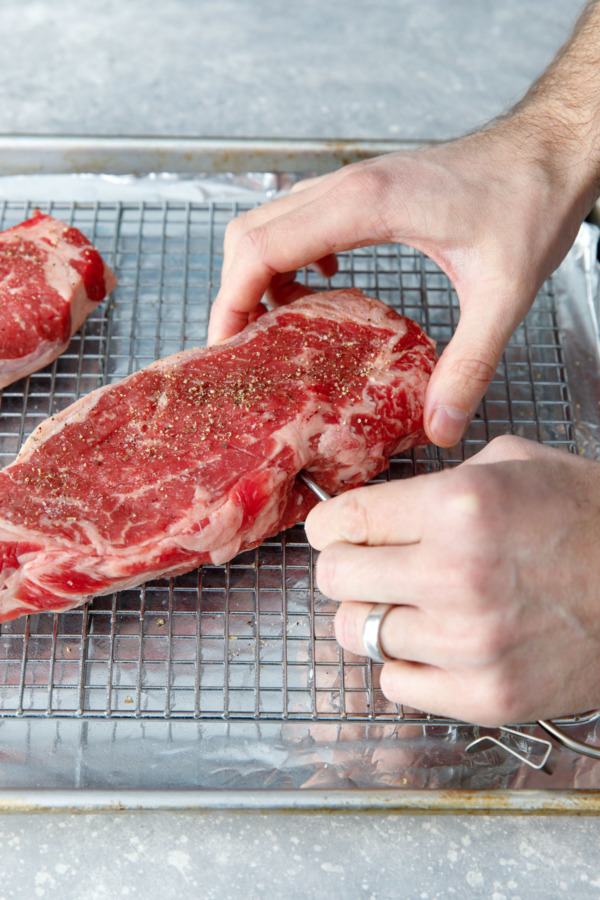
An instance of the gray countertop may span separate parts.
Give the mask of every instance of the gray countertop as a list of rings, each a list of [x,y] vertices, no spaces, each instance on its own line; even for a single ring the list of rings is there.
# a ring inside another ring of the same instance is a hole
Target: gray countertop
[[[516,101],[565,39],[582,5],[581,0],[506,0],[454,0],[343,0],[199,0],[129,1],[55,0],[5,0],[0,6],[0,27],[3,37],[0,86],[0,135],[42,135],[165,136],[364,140],[444,139],[479,125]],[[119,812],[91,814],[0,812],[1,898],[59,897],[86,900],[121,897],[298,897],[431,898],[452,896],[504,898],[595,897],[600,893],[597,866],[600,818],[571,816],[362,813]]]
[[[118,814],[14,814],[0,819],[3,873],[0,898],[57,898],[64,900],[114,900],[121,897],[175,899],[198,896],[206,900],[337,898],[444,900],[452,896],[501,900],[598,897],[600,890],[597,857],[600,834],[600,818],[527,817],[470,815],[435,816],[370,813],[356,814],[123,812]]]
[[[582,5],[581,0],[510,0],[500,3],[495,0],[370,0],[369,4],[355,0],[166,0],[160,3],[149,0],[105,0],[101,5],[88,0],[5,0],[0,6],[0,31],[3,36],[0,88],[0,134],[171,135],[233,138],[434,139],[456,135],[491,118],[518,99],[564,41]]]

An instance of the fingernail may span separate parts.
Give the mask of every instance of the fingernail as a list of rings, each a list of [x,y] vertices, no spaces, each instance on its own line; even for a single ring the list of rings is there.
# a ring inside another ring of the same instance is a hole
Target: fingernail
[[[450,447],[460,441],[469,422],[469,415],[463,411],[453,407],[448,407],[442,406],[435,409],[430,422],[429,430],[436,443],[441,446]]]

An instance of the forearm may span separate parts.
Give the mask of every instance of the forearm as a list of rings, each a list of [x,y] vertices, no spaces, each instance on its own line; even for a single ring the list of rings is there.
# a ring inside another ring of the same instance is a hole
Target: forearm
[[[523,141],[531,143],[539,155],[539,160],[557,183],[567,191],[578,208],[579,216],[583,219],[600,195],[600,2],[594,0],[586,5],[571,36],[542,75],[534,83],[520,102],[513,108],[505,119],[509,128],[514,127]]]

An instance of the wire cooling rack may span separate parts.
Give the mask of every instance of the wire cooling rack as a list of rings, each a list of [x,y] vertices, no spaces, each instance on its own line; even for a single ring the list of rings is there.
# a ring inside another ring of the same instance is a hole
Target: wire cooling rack
[[[338,648],[333,631],[334,604],[318,592],[313,579],[313,556],[300,525],[221,566],[207,566],[177,578],[152,581],[138,589],[122,591],[66,613],[31,615],[0,626],[0,717],[171,718],[281,720],[437,723],[430,716],[389,703],[379,688],[379,666]],[[79,228],[90,238],[116,273],[120,283],[112,296],[93,313],[64,354],[50,366],[3,390],[0,405],[0,463],[9,464],[28,435],[42,420],[95,388],[119,380],[157,358],[204,343],[210,305],[218,288],[224,231],[229,220],[251,204],[248,203],[68,203],[38,204],[39,208]],[[543,288],[527,318],[512,337],[491,386],[463,442],[449,452],[430,447],[393,459],[381,479],[394,479],[455,465],[478,451],[496,435],[511,433],[576,452],[568,383],[560,343],[551,280]],[[329,283],[310,271],[303,275],[312,288],[357,286],[418,321],[443,348],[450,338],[458,318],[458,301],[450,282],[430,260],[408,247],[389,245],[340,254],[338,275]],[[10,202],[0,206],[1,228],[16,224],[32,214],[35,204]]]

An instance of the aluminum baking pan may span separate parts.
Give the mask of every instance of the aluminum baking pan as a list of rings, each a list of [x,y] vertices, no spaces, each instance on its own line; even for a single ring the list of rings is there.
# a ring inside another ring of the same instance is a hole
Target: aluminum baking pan
[[[378,792],[356,789],[323,791],[257,790],[72,790],[0,791],[0,812],[115,812],[127,810],[215,810],[316,811],[321,810],[410,813],[420,812],[457,813],[553,814],[596,815],[600,810],[600,794],[596,791],[503,790],[483,791],[456,791],[391,790]]]
[[[48,173],[78,173],[145,174],[162,172],[195,175],[200,172],[205,173],[286,172],[305,173],[322,172],[388,152],[422,146],[422,141],[362,140],[272,140],[172,137],[17,136],[0,136],[0,172],[5,175]]]
[[[347,791],[359,807],[421,804],[439,809],[442,796],[480,808],[492,790],[501,805],[504,793],[534,791],[531,801],[573,809],[572,792],[600,789],[600,764],[565,752],[552,776],[531,770],[496,747],[472,757],[464,751],[482,730],[389,704],[379,688],[379,667],[339,649],[331,628],[335,606],[315,589],[312,554],[301,525],[220,567],[211,567],[96,600],[84,608],[57,615],[32,616],[3,625],[0,631],[0,788],[5,809],[22,801],[46,808],[58,802],[56,792],[67,791],[60,803],[104,804],[111,791],[121,805],[164,803],[167,790],[177,806],[186,793],[189,804],[256,805],[336,806]],[[64,355],[46,369],[4,390],[0,407],[0,460],[6,464],[39,421],[96,387],[117,380],[158,357],[204,342],[209,308],[218,286],[224,229],[233,215],[253,205],[252,198],[196,201],[43,200],[34,195],[5,201],[0,207],[2,228],[22,220],[36,205],[78,227],[94,241],[120,279],[114,295],[93,314]],[[496,435],[511,432],[575,453],[597,454],[598,409],[593,399],[599,371],[593,322],[598,298],[594,264],[596,230],[586,227],[563,268],[545,284],[529,316],[510,341],[492,385],[463,443],[449,452],[428,447],[394,459],[382,480],[455,466]],[[407,247],[385,246],[342,254],[334,286],[357,285],[420,321],[442,345],[449,339],[459,314],[456,296],[446,277],[426,258]],[[569,729],[575,738],[598,742],[599,723],[593,718]],[[304,274],[314,288],[328,286],[314,272]],[[592,808],[594,799],[580,794],[582,807]],[[533,723],[522,732],[541,735]]]

